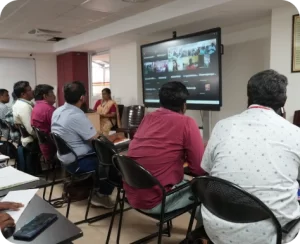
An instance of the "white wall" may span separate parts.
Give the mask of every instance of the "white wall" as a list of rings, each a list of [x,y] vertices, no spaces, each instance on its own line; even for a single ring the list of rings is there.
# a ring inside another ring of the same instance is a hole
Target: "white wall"
[[[270,52],[270,39],[263,39],[226,46],[225,47],[225,55],[223,55],[223,106],[220,112],[213,112],[212,121],[213,126],[220,120],[239,113],[247,108],[247,83],[251,76],[258,72],[269,68]]]
[[[142,104],[142,88],[141,79],[140,56],[140,46],[137,42],[133,42],[128,44],[120,46],[115,47],[110,50],[110,60],[111,84],[112,96],[122,104],[126,105],[124,106]]]
[[[28,56],[31,54],[27,53],[16,53],[0,52],[0,57],[7,57],[28,58],[35,58],[36,62],[36,76],[37,84],[47,84],[51,85],[55,87],[57,86],[57,70],[56,55],[54,54],[41,54],[33,55],[33,57]]]
[[[291,121],[293,120],[294,111],[300,109],[299,99],[300,83],[300,73],[291,73],[292,37],[292,16],[298,13],[297,9],[292,5],[282,8],[274,9],[272,12],[272,23],[271,46],[271,60],[270,64],[271,68],[287,76],[289,81],[288,90],[288,99],[285,107],[287,114],[287,119]]]

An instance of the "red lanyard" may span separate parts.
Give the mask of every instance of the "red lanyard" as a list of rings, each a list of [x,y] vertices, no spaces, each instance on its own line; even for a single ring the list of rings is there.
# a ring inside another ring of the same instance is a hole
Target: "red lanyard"
[[[248,110],[249,109],[253,109],[258,108],[260,109],[271,110],[270,108],[258,105],[252,105],[254,106],[249,106]]]

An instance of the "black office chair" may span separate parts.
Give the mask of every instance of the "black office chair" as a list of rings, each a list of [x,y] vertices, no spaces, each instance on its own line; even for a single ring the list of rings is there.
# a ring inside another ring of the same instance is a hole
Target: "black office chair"
[[[144,117],[145,113],[145,107],[137,105],[133,105],[135,106],[129,106],[127,109],[127,128],[121,128],[117,129],[117,132],[122,132],[130,136],[128,137],[133,138],[136,132]]]
[[[192,190],[194,195],[211,213],[220,218],[229,222],[238,223],[253,223],[269,219],[271,220],[275,227],[277,232],[277,244],[282,244],[282,233],[289,233],[296,225],[300,220],[300,218],[293,221],[282,227],[274,214],[261,200],[234,184],[225,180],[214,177],[206,176],[194,178],[192,182]],[[191,229],[192,221],[190,223],[189,229]]]
[[[32,142],[27,144],[27,146],[23,147],[24,149],[24,154],[26,154],[26,164],[27,168],[26,167],[26,172],[36,176],[40,175],[42,171],[41,166],[41,152],[38,146],[37,142],[32,135],[30,135],[26,128],[21,124],[15,124],[16,128],[18,129],[20,134],[23,139],[30,137],[33,137],[33,141]],[[30,167],[31,169],[29,171],[29,165],[27,161],[29,160],[27,157],[29,154],[30,160]]]
[[[21,138],[19,130],[14,124],[11,124],[4,120],[4,122],[9,129],[10,131],[10,133],[16,133],[16,131],[19,135],[17,140],[13,138],[12,139],[10,135],[10,141],[17,144],[18,146],[21,145]]]
[[[77,181],[81,179],[85,179],[92,178],[94,183],[90,186],[90,192],[88,196],[88,203],[86,211],[84,220],[79,221],[74,223],[74,224],[78,225],[84,223],[89,222],[90,219],[88,217],[89,212],[91,204],[92,197],[94,194],[96,181],[95,176],[96,178],[96,172],[94,171],[82,173],[77,173],[77,172],[79,168],[78,165],[78,161],[81,159],[88,157],[95,156],[94,152],[93,154],[88,154],[82,157],[78,157],[76,153],[73,150],[59,135],[55,133],[51,133],[51,135],[57,150],[60,156],[71,154],[74,156],[75,161],[67,166],[73,165],[77,170],[75,173],[71,172],[70,173],[66,167],[65,167],[63,163],[61,164],[70,175],[70,179],[69,184],[71,185],[75,183]],[[70,217],[69,216],[70,209],[72,200],[70,196],[67,191],[66,197],[67,199],[67,205],[66,218]],[[58,206],[62,203],[58,202],[57,204],[53,204]]]
[[[124,108],[124,105],[120,104],[118,104],[118,108],[120,120],[121,122],[122,120]]]
[[[0,131],[1,133],[0,140],[3,136],[4,138],[5,140],[10,141],[10,129],[6,123],[6,121],[1,119],[0,120]],[[3,132],[3,130],[6,130],[7,131],[7,135],[8,136],[4,137]]]
[[[117,188],[117,194],[114,209],[113,209],[111,221],[107,237],[106,243],[108,244],[109,242],[112,229],[115,217],[116,214],[120,212],[120,209],[118,212],[117,209],[119,204],[121,209],[122,209],[121,203],[122,204],[121,200],[124,196],[125,193],[123,189],[122,177],[113,164],[112,159],[112,158],[116,153],[117,155],[117,149],[112,142],[111,142],[104,136],[100,136],[98,140],[93,140],[92,144],[101,165],[107,169],[107,182]],[[131,209],[132,208],[128,208],[124,211]],[[117,242],[119,243],[119,238]]]
[[[54,185],[59,184],[63,182],[62,180],[56,180],[56,170],[59,165],[59,160],[57,159],[55,149],[53,152],[53,158],[49,159],[44,155],[43,154],[42,150],[41,150],[43,158],[44,158],[43,162],[47,165],[47,169],[45,172],[45,176],[47,181],[51,172],[52,174],[52,178],[51,187],[48,200],[45,199],[46,189],[46,187],[44,190],[43,197],[46,201],[50,202],[55,201],[60,199],[52,199],[53,189],[54,189]],[[42,131],[38,128],[34,127],[32,127],[38,139],[39,145],[49,145],[55,147],[54,143],[50,135]]]
[[[162,235],[166,233],[169,237],[171,236],[172,220],[173,219],[189,211],[193,210],[198,203],[196,202],[183,208],[169,213],[165,213],[165,207],[166,197],[181,190],[190,186],[189,182],[173,189],[167,193],[164,188],[157,179],[152,176],[149,172],[140,165],[133,160],[128,157],[119,155],[113,155],[113,162],[115,166],[121,173],[124,181],[130,186],[137,189],[151,189],[156,186],[160,189],[163,197],[162,200],[162,204],[161,213],[157,215],[155,214],[149,214],[142,211],[138,209],[134,209],[147,216],[159,221],[159,231],[155,233],[134,242],[136,244],[141,243],[145,243],[153,238],[158,237],[158,244],[162,243]],[[124,193],[121,199],[121,209],[117,241],[120,237],[122,221],[123,211],[125,200],[125,195]],[[163,226],[166,222],[167,228],[163,230]]]

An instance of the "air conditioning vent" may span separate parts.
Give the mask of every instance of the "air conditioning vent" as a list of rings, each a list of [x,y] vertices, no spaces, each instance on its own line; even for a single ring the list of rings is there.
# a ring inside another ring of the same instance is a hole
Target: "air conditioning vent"
[[[58,37],[52,37],[52,38],[47,40],[47,41],[52,42],[58,42],[65,39],[66,38]]]
[[[43,35],[41,34],[47,35],[62,34],[60,33],[62,32],[58,31],[43,29],[34,29],[30,31],[29,30],[28,34],[39,35]]]

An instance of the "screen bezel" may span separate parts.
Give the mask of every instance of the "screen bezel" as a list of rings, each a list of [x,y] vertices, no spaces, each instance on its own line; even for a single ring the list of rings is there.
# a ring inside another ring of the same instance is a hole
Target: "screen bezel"
[[[197,36],[208,34],[215,32],[219,33],[218,34],[217,39],[217,44],[219,47],[219,54],[218,52],[219,58],[219,97],[220,103],[216,105],[198,104],[187,104],[187,109],[190,110],[200,110],[219,111],[223,104],[222,97],[222,48],[223,50],[221,39],[221,27],[211,29],[207,30],[186,35],[174,38],[167,39],[160,41],[148,44],[142,45],[140,48],[141,56],[142,78],[143,99],[143,103],[145,107],[153,108],[157,108],[160,107],[160,103],[149,103],[145,102],[145,94],[144,79],[143,81],[144,75],[143,54],[143,48],[149,47],[152,46],[171,41],[184,39],[192,37]]]

